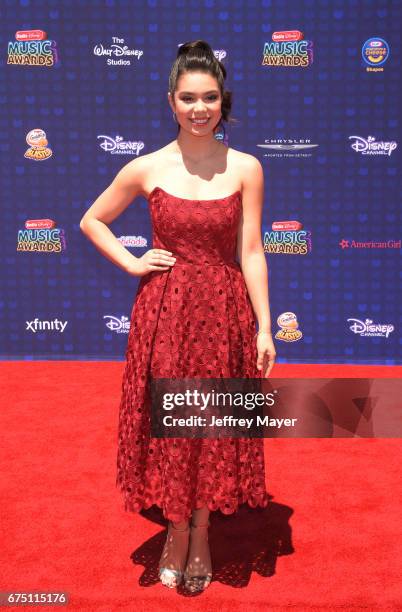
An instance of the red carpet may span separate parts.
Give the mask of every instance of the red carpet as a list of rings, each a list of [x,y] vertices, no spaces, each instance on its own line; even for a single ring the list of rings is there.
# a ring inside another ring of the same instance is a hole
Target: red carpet
[[[182,611],[285,610],[402,610],[400,499],[401,440],[395,439],[266,439],[267,488],[273,497],[269,508],[254,510],[244,506],[235,516],[211,515],[210,539],[215,578],[207,592],[192,598],[163,587],[157,581],[157,566],[164,539],[164,528],[157,508],[139,515],[124,512],[121,494],[115,486],[115,469],[118,403],[124,362],[2,362],[2,546],[1,591],[68,591],[70,598],[69,610],[176,610]],[[401,376],[401,367],[276,365],[272,376],[347,377]],[[46,609],[64,609],[47,605]]]

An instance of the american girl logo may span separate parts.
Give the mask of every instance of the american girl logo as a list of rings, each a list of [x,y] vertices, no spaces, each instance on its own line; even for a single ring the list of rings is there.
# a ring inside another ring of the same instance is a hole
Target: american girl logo
[[[53,67],[59,60],[55,41],[47,38],[47,34],[42,30],[25,30],[16,32],[16,41],[12,41],[8,43],[8,53],[7,64],[30,66],[38,66]]]
[[[262,66],[275,66],[308,67],[313,63],[313,42],[310,40],[304,40],[304,34],[300,31],[281,31],[272,33],[272,42],[266,42],[264,46]]]

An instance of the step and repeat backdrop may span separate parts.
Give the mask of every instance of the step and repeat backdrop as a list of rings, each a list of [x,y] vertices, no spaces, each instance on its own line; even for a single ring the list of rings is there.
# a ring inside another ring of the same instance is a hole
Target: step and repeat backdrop
[[[217,134],[227,145],[258,157],[266,173],[262,236],[269,272],[270,304],[279,362],[401,364],[401,215],[399,162],[400,52],[401,4],[398,0],[291,0],[239,1],[39,0],[3,1],[1,7],[1,138],[2,252],[0,313],[1,317],[1,359],[77,359],[112,360],[124,358],[131,313],[139,279],[126,274],[101,255],[79,229],[79,219],[127,162],[164,146],[176,137],[177,129],[167,100],[168,76],[180,43],[205,38],[229,72],[225,87],[233,92],[233,125],[226,125],[226,133]],[[139,196],[110,227],[124,246],[137,257],[152,247],[152,229],[147,200]]]

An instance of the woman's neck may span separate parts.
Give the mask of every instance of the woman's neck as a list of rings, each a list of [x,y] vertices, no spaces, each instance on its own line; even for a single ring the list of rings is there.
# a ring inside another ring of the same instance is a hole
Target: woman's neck
[[[202,137],[194,136],[181,130],[175,142],[175,149],[182,154],[183,158],[188,159],[194,163],[200,162],[204,162],[216,153],[220,147],[221,143],[215,139],[212,133]]]

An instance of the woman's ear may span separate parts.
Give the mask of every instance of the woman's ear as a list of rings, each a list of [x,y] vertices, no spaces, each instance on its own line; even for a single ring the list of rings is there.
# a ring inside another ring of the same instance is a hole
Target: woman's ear
[[[168,93],[168,101],[171,108],[172,112],[175,112],[175,110],[171,93],[169,92],[171,91],[166,92]]]

